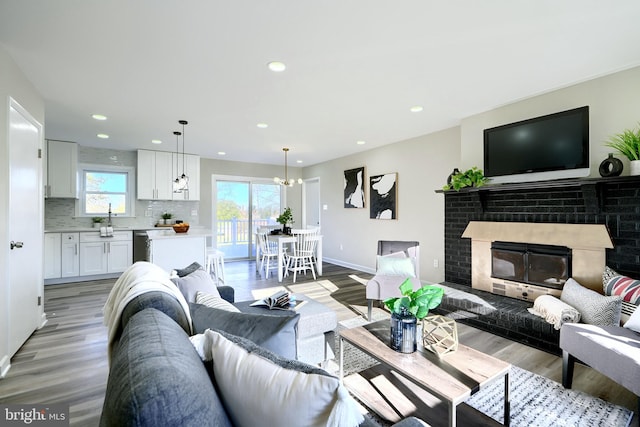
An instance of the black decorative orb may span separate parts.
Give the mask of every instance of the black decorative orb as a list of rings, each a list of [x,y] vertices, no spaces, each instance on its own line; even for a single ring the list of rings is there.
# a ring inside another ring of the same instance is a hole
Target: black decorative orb
[[[617,158],[613,157],[613,153],[609,153],[608,158],[602,161],[599,167],[599,172],[602,177],[615,177],[621,174],[623,169],[623,165],[622,161]]]

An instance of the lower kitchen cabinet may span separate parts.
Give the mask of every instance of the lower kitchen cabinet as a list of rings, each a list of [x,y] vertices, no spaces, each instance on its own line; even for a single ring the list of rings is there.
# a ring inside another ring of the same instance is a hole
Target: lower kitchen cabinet
[[[86,232],[80,233],[80,276],[94,275],[123,272],[132,262],[133,253],[133,248],[131,232],[119,232],[117,231],[113,233],[113,237],[100,237],[99,233],[91,232]]]
[[[85,232],[45,232],[44,277],[47,283],[61,283],[82,280],[83,276],[105,275],[124,272],[132,263],[133,251],[132,231],[115,231],[112,237],[101,237],[98,231]]]

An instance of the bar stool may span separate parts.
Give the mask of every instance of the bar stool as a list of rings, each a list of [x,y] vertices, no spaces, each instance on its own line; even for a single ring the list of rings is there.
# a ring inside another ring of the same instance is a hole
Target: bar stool
[[[208,247],[207,249],[206,266],[206,270],[210,275],[213,271],[214,276],[215,274],[216,282],[218,285],[225,282],[224,254],[224,253],[216,248]]]

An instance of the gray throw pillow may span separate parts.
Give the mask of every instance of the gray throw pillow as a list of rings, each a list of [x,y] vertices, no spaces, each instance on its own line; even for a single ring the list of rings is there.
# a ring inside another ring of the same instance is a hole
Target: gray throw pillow
[[[290,359],[297,359],[296,339],[299,314],[294,312],[278,315],[254,314],[228,311],[209,307],[198,304],[190,304],[194,334],[202,333],[207,329],[214,329],[247,339],[260,346],[283,357]]]
[[[564,285],[561,295],[561,300],[575,308],[580,312],[582,322],[600,326],[617,326],[620,322],[622,297],[618,296],[604,296],[590,289],[584,287],[571,277]]]
[[[202,269],[202,266],[197,262],[193,262],[193,263],[183,269],[175,269],[176,273],[179,277],[183,277],[188,275],[199,269]]]
[[[196,301],[196,295],[198,291],[219,297],[220,296],[215,283],[207,272],[201,269],[199,269],[183,277],[175,277],[171,278],[172,282],[176,285],[184,296],[187,302],[192,303]]]

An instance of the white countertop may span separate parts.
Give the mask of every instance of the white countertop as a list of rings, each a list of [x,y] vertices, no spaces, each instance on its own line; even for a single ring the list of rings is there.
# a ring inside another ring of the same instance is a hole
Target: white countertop
[[[147,234],[150,240],[168,239],[183,238],[197,238],[208,237],[212,236],[212,231],[207,229],[201,228],[191,229],[186,233],[177,233],[171,228],[167,229],[157,230],[147,230]]]
[[[49,229],[45,229],[43,233],[63,233],[84,232],[94,232],[99,233],[101,229],[97,228],[87,227],[85,228],[71,228]],[[114,227],[113,230],[116,231],[133,231],[134,229],[130,227]]]

